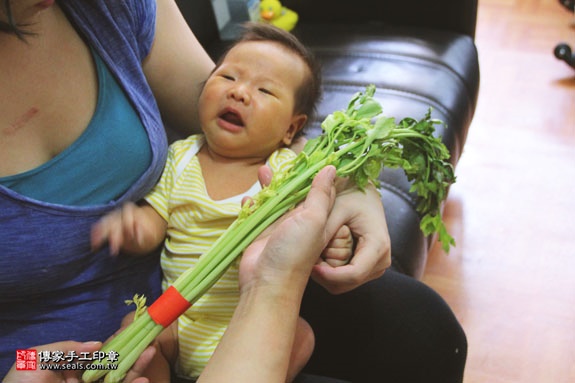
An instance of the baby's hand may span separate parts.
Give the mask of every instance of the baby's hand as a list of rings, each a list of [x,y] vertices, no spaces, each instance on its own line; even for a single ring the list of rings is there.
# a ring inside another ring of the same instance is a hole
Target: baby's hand
[[[123,205],[122,208],[111,212],[104,217],[93,226],[91,234],[91,243],[94,250],[98,249],[107,242],[110,248],[111,255],[118,255],[121,250],[127,253],[135,255],[140,254],[145,254],[156,248],[164,239],[166,232],[167,224],[159,214],[149,205],[145,204],[139,205],[130,202]]]
[[[353,254],[353,247],[354,243],[352,234],[350,228],[346,225],[342,225],[335,235],[330,241],[324,250],[321,258],[328,264],[333,267],[336,267],[346,265],[350,260]]]
[[[131,243],[138,243],[135,221],[135,212],[137,208],[135,204],[130,202],[125,204],[120,208],[109,213],[105,216],[92,227],[91,236],[91,242],[93,250],[97,250],[107,242],[110,248],[111,255],[117,255],[123,247]]]

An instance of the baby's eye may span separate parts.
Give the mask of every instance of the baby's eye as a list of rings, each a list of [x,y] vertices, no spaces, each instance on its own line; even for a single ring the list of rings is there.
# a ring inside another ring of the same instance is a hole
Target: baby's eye
[[[269,90],[265,88],[259,88],[258,90],[262,93],[269,95],[273,95],[273,93]]]
[[[233,76],[225,74],[221,74],[223,75],[219,75],[223,78],[227,80],[233,81],[235,80]]]

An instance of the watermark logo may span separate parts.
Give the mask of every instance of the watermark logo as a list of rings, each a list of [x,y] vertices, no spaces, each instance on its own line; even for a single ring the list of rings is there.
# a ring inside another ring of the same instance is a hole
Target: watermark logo
[[[36,350],[16,350],[16,370],[37,370],[37,355]]]
[[[112,350],[107,352],[99,351],[78,353],[74,351],[65,352],[61,351],[38,351],[34,349],[28,349],[26,350],[16,350],[16,370],[30,371],[39,369],[44,370],[91,370],[95,369],[102,370],[115,370],[118,366],[119,354]]]

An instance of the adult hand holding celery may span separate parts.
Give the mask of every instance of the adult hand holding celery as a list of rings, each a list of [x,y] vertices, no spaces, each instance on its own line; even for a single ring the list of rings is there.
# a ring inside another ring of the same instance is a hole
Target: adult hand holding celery
[[[417,210],[421,215],[421,229],[425,235],[436,233],[446,252],[455,241],[448,233],[441,218],[441,203],[446,197],[449,186],[455,181],[452,165],[448,162],[449,153],[439,138],[433,136],[438,120],[431,119],[430,110],[420,121],[408,117],[397,124],[393,118],[381,116],[382,107],[373,97],[376,88],[370,85],[366,90],[355,95],[345,111],[337,111],[327,117],[322,124],[323,135],[309,141],[290,167],[283,172],[274,174],[272,182],[253,198],[253,204],[245,204],[238,218],[229,228],[199,260],[195,267],[184,272],[164,294],[118,335],[105,345],[103,351],[114,350],[119,354],[118,368],[112,371],[96,370],[86,371],[83,376],[84,382],[93,382],[106,375],[105,382],[119,382],[141,354],[163,329],[173,322],[211,287],[250,243],[280,216],[303,200],[309,191],[313,179],[319,170],[329,165],[335,166],[338,177],[347,177],[362,190],[370,183],[378,186],[378,177],[383,167],[403,169],[412,184],[411,190],[417,194]]]

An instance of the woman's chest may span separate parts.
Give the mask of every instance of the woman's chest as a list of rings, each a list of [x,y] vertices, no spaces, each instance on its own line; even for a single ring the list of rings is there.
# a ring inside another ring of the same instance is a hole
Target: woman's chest
[[[96,107],[98,90],[95,66],[89,49],[69,24],[51,31],[28,37],[26,42],[10,40],[1,50],[0,59],[0,124],[0,177],[21,173],[41,165],[63,151],[81,135],[88,124]]]

